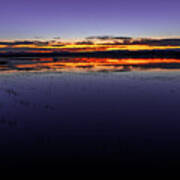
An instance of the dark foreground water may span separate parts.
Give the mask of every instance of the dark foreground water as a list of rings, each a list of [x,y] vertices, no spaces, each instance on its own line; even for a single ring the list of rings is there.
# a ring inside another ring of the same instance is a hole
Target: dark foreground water
[[[148,167],[158,168],[179,167],[180,163],[180,71],[176,70],[153,70],[149,71],[105,72],[26,72],[1,73],[0,77],[0,167],[52,167],[57,168],[60,166],[75,166],[79,163],[83,166],[91,163],[93,167],[98,165],[109,166],[116,163],[118,168],[150,168]]]

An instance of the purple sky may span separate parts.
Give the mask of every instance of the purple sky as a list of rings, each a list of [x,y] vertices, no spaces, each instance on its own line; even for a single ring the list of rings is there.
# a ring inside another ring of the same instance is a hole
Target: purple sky
[[[102,0],[0,0],[0,39],[25,39],[37,37],[45,38],[51,38],[59,36],[63,38],[79,38],[88,36],[99,35],[130,36],[180,36],[180,25],[179,21],[180,17],[180,0]]]

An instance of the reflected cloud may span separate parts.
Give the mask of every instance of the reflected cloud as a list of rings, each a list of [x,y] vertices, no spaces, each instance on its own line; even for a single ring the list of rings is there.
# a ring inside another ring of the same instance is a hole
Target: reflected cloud
[[[124,59],[120,59],[98,58],[21,58],[19,58],[14,59],[0,60],[0,72],[8,72],[29,71],[33,71],[38,72],[43,71],[47,71],[70,72],[121,72],[134,71],[151,70],[156,69],[167,70],[180,69],[180,59],[139,59],[129,59],[131,58]]]

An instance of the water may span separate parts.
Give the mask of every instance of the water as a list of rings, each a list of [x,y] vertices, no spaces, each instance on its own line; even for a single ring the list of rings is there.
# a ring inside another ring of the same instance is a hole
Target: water
[[[111,163],[118,162],[118,166],[123,167],[172,167],[178,165],[180,158],[179,151],[180,153],[180,114],[179,110],[180,104],[180,73],[178,68],[168,69],[160,67],[152,68],[141,68],[138,66],[127,65],[127,60],[125,65],[111,67],[102,65],[100,69],[99,61],[91,68],[88,63],[88,68],[77,67],[75,63],[83,63],[81,62],[73,62],[73,58],[67,62],[50,62],[51,65],[55,63],[71,63],[71,68],[66,69],[67,65],[60,69],[46,68],[26,70],[10,69],[2,71],[0,78],[0,152],[1,166],[10,167],[15,167],[20,166],[27,167],[33,165],[57,166],[67,163],[83,162],[84,163]],[[14,66],[18,64],[14,59]],[[28,64],[36,64],[28,61]],[[117,68],[122,68],[118,72]],[[22,65],[22,59],[19,65]],[[103,59],[101,63],[105,63]]]
[[[151,59],[153,58],[145,59],[138,59],[140,58],[134,59],[130,58],[122,59],[97,58],[60,58],[56,57],[58,58],[17,58],[11,59],[8,58],[4,59],[0,59],[0,67],[1,73],[4,72],[17,72],[21,71],[46,72],[53,72],[57,71],[60,72],[118,72],[148,70],[172,70],[176,69],[176,70],[180,69],[180,59],[171,59],[173,58],[165,59]]]

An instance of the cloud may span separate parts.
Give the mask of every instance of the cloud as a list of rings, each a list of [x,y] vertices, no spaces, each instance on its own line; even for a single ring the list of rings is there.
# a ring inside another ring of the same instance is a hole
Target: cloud
[[[95,43],[91,41],[79,41],[81,42],[76,42],[76,45],[93,45]]]
[[[0,50],[1,52],[6,51],[10,52],[15,51],[39,51],[60,51],[64,52],[65,51],[81,52],[90,51],[103,51],[111,49],[130,49],[131,44],[132,45],[138,45],[139,47],[137,48],[141,49],[140,47],[142,45],[152,46],[156,46],[155,49],[156,49],[160,48],[157,46],[165,46],[161,48],[163,48],[167,49],[169,45],[171,49],[177,49],[180,44],[180,38],[166,38],[162,39],[144,38],[135,38],[116,36],[92,36],[83,40],[74,42],[53,40],[46,41],[40,40],[25,40],[19,41],[21,40],[7,41],[0,41]],[[99,42],[95,41],[96,39],[100,39],[101,41]],[[79,45],[85,45],[83,46],[77,46]]]
[[[162,39],[144,38],[139,38],[137,39],[129,37],[113,36],[91,36],[86,38],[88,40],[101,40],[103,45],[141,45],[158,46],[180,46],[180,38],[168,38]],[[107,42],[102,42],[105,41]]]
[[[47,42],[41,41],[35,41],[34,44],[38,46],[46,46],[50,44],[52,42],[46,41]]]
[[[143,45],[158,46],[180,46],[180,39],[178,38],[176,39],[146,39],[134,40],[131,44]]]
[[[15,46],[13,45],[31,45],[35,43],[31,41],[14,41],[12,42],[0,42],[0,45]]]
[[[129,37],[117,36],[92,36],[85,38],[88,40],[130,40],[133,38]]]
[[[50,42],[48,41],[10,41],[12,42],[8,41],[6,42],[2,41],[1,43],[0,41],[0,45],[12,46],[23,45],[31,45],[44,46],[49,45]]]
[[[54,47],[62,47],[66,45],[64,44],[55,44],[50,46]]]
[[[62,38],[58,36],[59,37],[55,37],[52,39],[58,40]]]
[[[41,36],[36,36],[33,38],[38,39],[43,39],[43,37]]]
[[[1,51],[12,52],[24,52],[39,51],[45,51],[43,52],[47,51],[48,53],[49,49],[45,48],[28,48],[30,47],[24,48],[11,48],[7,47],[9,48],[0,48],[0,53]]]

